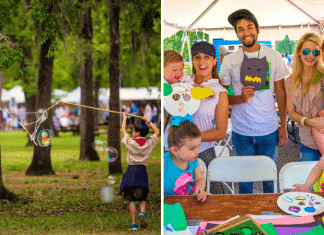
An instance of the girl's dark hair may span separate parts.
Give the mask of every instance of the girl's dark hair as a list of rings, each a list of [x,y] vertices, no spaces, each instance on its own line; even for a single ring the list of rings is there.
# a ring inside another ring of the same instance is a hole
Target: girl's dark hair
[[[138,120],[136,124],[134,125],[134,129],[136,132],[140,132],[140,136],[142,137],[146,137],[146,136],[149,132],[149,128],[146,123],[142,120]]]
[[[173,146],[182,147],[184,144],[183,140],[186,138],[195,138],[201,136],[200,130],[198,128],[194,123],[188,122],[182,122],[179,127],[174,126],[170,126],[168,133],[168,143],[169,149]]]

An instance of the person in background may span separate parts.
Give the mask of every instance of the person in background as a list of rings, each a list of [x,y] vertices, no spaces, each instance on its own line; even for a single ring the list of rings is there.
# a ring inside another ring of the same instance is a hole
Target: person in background
[[[157,124],[158,109],[156,105],[154,104],[153,103],[152,112],[152,120],[155,125]]]

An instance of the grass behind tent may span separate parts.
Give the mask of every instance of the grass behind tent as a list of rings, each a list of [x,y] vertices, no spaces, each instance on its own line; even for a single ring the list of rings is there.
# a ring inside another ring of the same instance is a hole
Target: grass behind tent
[[[51,156],[52,167],[56,174],[52,176],[26,176],[25,172],[31,163],[33,152],[33,147],[24,147],[27,141],[26,132],[22,131],[13,131],[9,132],[0,132],[3,180],[5,187],[20,196],[23,200],[16,203],[8,203],[4,200],[0,204],[0,219],[1,234],[134,234],[160,234],[161,218],[161,164],[160,143],[152,152],[147,170],[149,175],[150,191],[147,206],[147,217],[149,226],[146,230],[132,231],[127,231],[131,221],[128,209],[128,203],[117,195],[123,174],[115,175],[116,183],[114,184],[115,198],[112,203],[102,203],[100,199],[100,190],[107,185],[108,169],[108,163],[104,154],[100,155],[101,161],[95,162],[79,161],[80,136],[74,136],[70,133],[62,133],[60,137],[54,137],[52,141]],[[121,155],[123,171],[125,172],[127,167],[126,158],[126,147],[122,145]],[[95,138],[107,140],[104,134]]]

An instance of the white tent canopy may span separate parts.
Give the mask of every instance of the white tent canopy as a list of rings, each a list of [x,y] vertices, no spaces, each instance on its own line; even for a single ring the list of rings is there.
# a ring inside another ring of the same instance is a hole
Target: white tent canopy
[[[285,35],[288,35],[290,40],[298,40],[304,34],[308,32],[316,32],[323,36],[324,8],[324,0],[259,0],[255,1],[249,0],[204,0],[199,2],[195,1],[179,0],[164,0],[164,10],[163,17],[164,21],[163,28],[164,38],[172,35],[180,30],[189,31],[202,31],[210,35],[210,39],[215,38],[222,38],[226,40],[237,40],[235,32],[232,26],[227,21],[228,16],[233,12],[239,9],[249,9],[256,17],[260,27],[260,32],[258,40],[283,40]]]
[[[9,96],[11,100],[13,98],[15,99],[15,103],[25,103],[25,94],[22,87],[18,85],[14,87],[8,91],[8,98]]]
[[[159,100],[160,98],[160,92],[158,87],[153,87],[145,88],[147,87],[144,87],[140,88],[120,88],[120,100],[124,101],[127,100]],[[61,99],[61,101],[66,102],[76,103],[80,103],[81,97],[81,92],[80,87],[79,87],[69,93],[68,95]],[[109,100],[110,92],[109,88],[100,88],[99,91],[99,95],[98,97],[100,102],[107,103]]]

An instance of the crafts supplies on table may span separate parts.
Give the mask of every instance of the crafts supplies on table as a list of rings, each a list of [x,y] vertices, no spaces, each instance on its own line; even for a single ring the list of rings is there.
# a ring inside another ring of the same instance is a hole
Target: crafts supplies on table
[[[280,209],[289,214],[300,216],[312,215],[316,215],[322,213],[324,210],[324,198],[318,195],[310,193],[302,192],[288,192],[288,193],[281,194],[277,200],[277,204]]]
[[[227,222],[210,229],[199,234],[200,235],[215,234],[219,232],[221,232],[221,234],[227,235],[234,234],[243,235],[249,232],[252,234],[256,234],[269,235],[248,215],[244,215],[242,216],[237,217],[239,218],[232,219]]]

